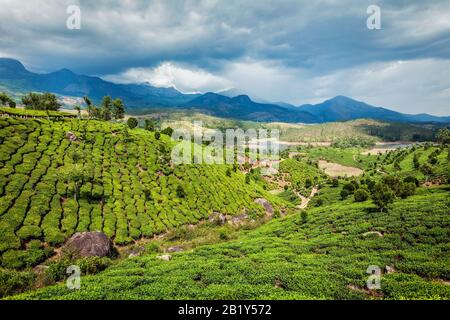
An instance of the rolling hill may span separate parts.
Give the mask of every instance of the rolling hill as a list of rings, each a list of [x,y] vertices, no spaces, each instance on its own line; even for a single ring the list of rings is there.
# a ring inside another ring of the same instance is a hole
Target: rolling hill
[[[337,96],[319,104],[313,105],[304,105],[299,107],[300,110],[310,113],[316,117],[317,122],[331,122],[352,120],[359,119],[372,119],[384,121],[401,122],[450,122],[450,117],[439,117],[426,114],[419,114],[415,115],[405,114],[394,111],[384,108],[371,106],[371,105],[343,96]]]
[[[281,121],[282,122],[294,122],[315,123],[317,118],[308,112],[299,110],[293,110],[273,104],[267,104],[257,103],[253,101],[246,95],[240,95],[232,98],[213,93],[207,93],[191,101],[187,104],[185,106],[189,108],[194,108],[207,114],[215,115],[220,117],[267,122]]]

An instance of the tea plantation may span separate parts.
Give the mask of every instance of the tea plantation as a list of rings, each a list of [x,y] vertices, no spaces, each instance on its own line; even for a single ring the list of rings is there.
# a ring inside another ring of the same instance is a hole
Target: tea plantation
[[[76,231],[103,231],[119,245],[130,243],[142,237],[148,238],[181,225],[192,224],[209,217],[213,212],[235,215],[245,212],[254,217],[265,214],[264,207],[253,202],[256,197],[263,197],[273,200],[275,207],[281,200],[274,199],[252,180],[246,185],[244,175],[239,172],[230,171],[231,166],[187,165],[173,166],[170,161],[171,139],[165,135],[156,138],[155,133],[139,129],[127,130],[124,125],[92,120],[74,120],[52,121],[41,119],[31,119],[0,118],[0,263],[6,268],[20,268],[31,267],[43,261],[53,252],[53,248],[61,244]]]
[[[289,160],[286,151],[275,179],[262,177],[258,167],[246,175],[234,165],[172,165],[171,154],[174,143],[167,135],[141,129],[130,129],[120,122],[73,119],[62,114],[8,114],[0,119],[0,297],[11,299],[450,299],[450,156],[448,146],[427,144],[393,151],[383,155],[361,155],[361,148],[301,148],[303,155]],[[54,254],[74,232],[99,230],[109,236],[120,251],[115,259],[103,258],[71,261]],[[331,179],[316,166],[318,158],[365,169],[360,177]],[[69,290],[64,282],[67,264],[81,265],[82,275],[80,290]],[[248,219],[240,226],[207,221],[218,213],[234,216],[246,213]],[[368,289],[368,266],[376,266],[382,271],[380,289]],[[308,197],[313,186],[317,192],[305,210],[294,209],[298,202],[298,194]],[[274,207],[273,220],[267,220],[263,206],[254,202],[256,198],[266,198]],[[281,188],[285,190],[278,196],[270,192]],[[289,192],[293,199],[282,195]]]
[[[450,242],[449,187],[439,188],[419,189],[416,195],[404,200],[396,201],[390,211],[382,213],[374,211],[371,202],[332,205],[308,210],[307,215],[295,214],[272,221],[254,230],[241,233],[239,238],[225,243],[198,247],[191,251],[173,254],[172,261],[157,260],[157,252],[125,260],[97,275],[81,277],[81,290],[70,290],[63,284],[12,297],[16,299],[383,299],[450,299]],[[373,264],[383,271],[379,290],[366,290],[367,268]]]

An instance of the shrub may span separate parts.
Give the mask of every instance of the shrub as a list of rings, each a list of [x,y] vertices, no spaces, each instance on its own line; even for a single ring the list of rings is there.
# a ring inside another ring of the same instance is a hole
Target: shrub
[[[177,197],[181,198],[185,198],[186,194],[183,187],[180,185],[178,185],[176,191]]]
[[[362,188],[359,188],[354,194],[354,198],[356,202],[363,202],[368,200],[369,196],[370,196],[368,191]]]
[[[10,295],[17,294],[23,292],[32,288],[36,280],[36,275],[32,272],[21,272],[12,270],[8,270],[0,269],[0,298]]]
[[[333,187],[338,187],[339,185],[339,180],[337,178],[333,178],[331,184]]]
[[[393,203],[394,199],[395,199],[395,195],[394,191],[385,184],[381,182],[378,182],[374,187],[373,191],[372,192],[372,197],[374,204],[376,204],[378,209],[382,212],[386,209],[387,209],[390,204]]]
[[[138,126],[138,122],[136,118],[132,117],[131,117],[127,120],[127,124],[130,129],[133,129],[137,127]]]
[[[400,183],[398,192],[397,196],[402,197],[400,198],[404,199],[410,196],[414,195],[416,187],[415,183],[411,182],[404,182]]]
[[[167,127],[161,131],[161,134],[164,134],[170,137],[171,137],[174,131],[171,127]]]
[[[354,183],[352,182],[348,183],[347,183],[343,186],[343,190],[347,191],[347,195],[352,194],[353,194],[353,193],[356,189],[356,187]]]
[[[420,184],[419,180],[415,177],[413,176],[410,176],[406,177],[403,181],[403,182],[408,183],[414,183],[417,188]]]
[[[301,210],[301,220],[303,224],[307,223],[308,215],[308,213],[307,212],[303,210],[302,212]]]
[[[340,196],[342,200],[346,199],[350,194],[349,191],[345,190],[347,189],[342,189],[340,193]]]

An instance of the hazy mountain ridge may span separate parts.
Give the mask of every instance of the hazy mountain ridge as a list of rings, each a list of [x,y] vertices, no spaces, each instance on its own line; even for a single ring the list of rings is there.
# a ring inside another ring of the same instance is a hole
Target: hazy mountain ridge
[[[353,120],[363,118],[395,122],[429,122],[450,123],[450,116],[440,117],[426,114],[410,115],[371,105],[342,96],[338,96],[315,105],[307,104],[297,107],[287,103],[281,102],[276,103],[256,102],[247,95],[242,94],[232,97],[233,92],[242,92],[237,89],[226,90],[222,93],[185,94],[173,88],[162,88],[154,87],[147,83],[141,84],[118,84],[106,81],[98,77],[82,75],[78,75],[67,69],[63,69],[45,74],[34,73],[27,70],[22,63],[16,60],[7,58],[0,58],[0,85],[15,92],[42,91],[52,92],[60,95],[80,97],[87,95],[96,103],[100,102],[103,96],[109,95],[115,98],[122,98],[127,106],[130,113],[155,108],[185,108],[198,110],[207,114],[236,119],[269,122],[275,121],[288,122],[318,123]]]
[[[78,75],[67,69],[63,69],[53,72],[45,74],[39,74],[28,71],[19,61],[12,59],[0,58],[0,84],[10,88],[16,91],[48,91],[62,95],[75,96],[83,96],[87,95],[97,103],[106,95],[122,98],[127,105],[131,107],[166,107],[186,103],[199,95],[193,94],[184,94],[172,88],[157,88],[147,84],[118,84],[106,81],[98,77],[82,75]]]

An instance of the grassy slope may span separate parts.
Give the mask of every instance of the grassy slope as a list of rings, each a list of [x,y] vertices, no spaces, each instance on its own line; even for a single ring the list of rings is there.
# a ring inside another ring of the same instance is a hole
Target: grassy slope
[[[253,202],[255,198],[262,196],[277,203],[276,199],[267,193],[256,183],[245,184],[245,176],[239,172],[226,176],[228,166],[182,165],[173,167],[169,164],[171,143],[169,137],[162,135],[160,140],[155,139],[154,134],[143,130],[129,130],[129,136],[124,135],[124,125],[93,121],[65,121],[27,120],[7,118],[0,120],[0,250],[3,266],[10,267],[32,266],[44,259],[43,250],[30,251],[23,256],[24,246],[30,239],[37,239],[56,247],[75,232],[102,230],[118,244],[125,244],[141,237],[149,237],[181,225],[197,222],[209,216],[213,212],[235,215],[245,211],[258,215],[264,215],[263,207]],[[80,183],[78,198],[74,200],[75,182],[67,176],[77,166],[85,169],[84,183]],[[80,137],[80,141],[71,142],[65,136],[70,131]],[[182,186],[186,195],[181,199],[177,194],[177,186]],[[73,153],[81,154],[81,158],[74,167]],[[5,262],[5,253],[9,258],[18,257],[12,261]]]
[[[396,170],[393,163],[385,166],[386,172],[393,173],[397,173],[403,176],[414,176],[420,180],[424,180],[425,176],[420,170],[416,170],[413,164],[414,154],[417,154],[419,162],[422,165],[428,161],[428,156],[437,150],[441,150],[437,147],[432,147],[426,148],[422,147],[418,147],[415,151],[407,154],[400,162],[400,171]],[[441,151],[437,157],[438,164],[434,166],[434,171],[432,175],[445,175],[450,178],[450,163],[447,159],[449,149],[447,148]]]
[[[369,202],[358,204],[338,204],[309,210],[306,222],[297,214],[275,220],[255,230],[244,233],[237,239],[226,243],[200,247],[191,252],[178,253],[168,262],[158,260],[155,253],[126,260],[96,276],[82,277],[82,289],[70,292],[63,284],[18,296],[13,298],[50,299],[180,299],[184,298],[205,299],[310,299],[354,299],[371,297],[354,288],[363,288],[367,277],[366,270],[369,265],[392,266],[396,269],[395,273],[383,275],[380,293],[387,299],[450,299],[450,288],[439,279],[450,279],[450,217],[447,210],[450,205],[449,188],[420,189],[417,195],[395,203],[388,213],[370,212],[373,207]],[[383,232],[383,237],[362,234],[371,231]]]

